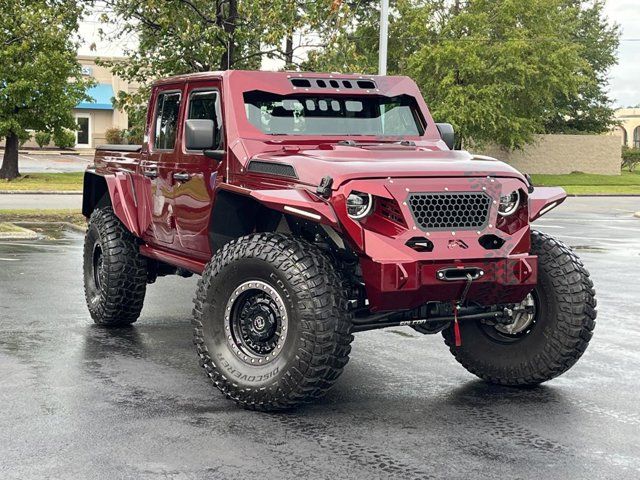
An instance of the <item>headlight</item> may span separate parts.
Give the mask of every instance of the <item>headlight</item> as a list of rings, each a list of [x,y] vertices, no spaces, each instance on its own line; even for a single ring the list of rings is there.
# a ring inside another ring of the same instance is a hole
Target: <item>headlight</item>
[[[501,195],[499,204],[498,213],[503,216],[508,216],[514,213],[517,209],[520,203],[520,194],[518,189],[506,195]]]
[[[347,212],[350,217],[357,220],[365,217],[371,213],[373,204],[373,200],[371,194],[354,191],[347,197]]]

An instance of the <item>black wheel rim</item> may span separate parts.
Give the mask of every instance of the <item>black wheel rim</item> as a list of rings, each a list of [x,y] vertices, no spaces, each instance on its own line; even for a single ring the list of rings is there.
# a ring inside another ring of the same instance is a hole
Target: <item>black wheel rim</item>
[[[95,243],[92,257],[92,261],[93,277],[94,283],[97,289],[100,290],[102,286],[102,278],[104,274],[104,259],[101,247],[99,243]]]
[[[541,306],[539,294],[535,288],[527,298],[519,305],[532,308],[531,317],[519,328],[511,332],[506,328],[498,324],[481,323],[481,329],[490,339],[498,343],[507,344],[517,343],[529,335],[536,327],[540,319]]]
[[[227,343],[240,359],[249,364],[259,365],[271,362],[280,354],[286,338],[288,322],[285,305],[279,293],[267,283],[260,281],[250,281],[239,285],[233,292],[227,304],[225,315],[225,326],[227,333]]]

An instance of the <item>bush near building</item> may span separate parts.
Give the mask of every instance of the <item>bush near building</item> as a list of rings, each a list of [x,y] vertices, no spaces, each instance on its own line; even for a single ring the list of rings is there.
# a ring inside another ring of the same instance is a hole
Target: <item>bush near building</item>
[[[622,148],[622,168],[628,168],[629,171],[634,172],[635,168],[640,162],[640,148],[631,148],[624,146]]]
[[[124,131],[117,128],[110,128],[105,131],[105,139],[108,144],[123,144],[125,139],[124,138]]]
[[[54,134],[53,139],[56,146],[62,149],[69,149],[74,147],[76,142],[75,134],[73,131],[66,129],[62,129],[55,133]]]
[[[35,133],[34,138],[36,142],[40,149],[41,149],[48,145],[51,141],[51,134],[48,132],[44,132],[40,131]]]

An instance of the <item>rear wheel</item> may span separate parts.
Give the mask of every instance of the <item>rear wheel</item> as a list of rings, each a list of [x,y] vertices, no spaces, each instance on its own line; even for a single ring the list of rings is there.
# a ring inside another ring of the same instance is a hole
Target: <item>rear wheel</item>
[[[347,362],[352,338],[346,304],[339,277],[329,259],[313,245],[290,236],[270,233],[262,233],[241,238],[226,245],[216,254],[207,266],[199,283],[194,310],[195,342],[202,366],[214,384],[229,398],[246,408],[265,410],[286,409],[321,397],[336,381]]]
[[[84,245],[84,277],[85,297],[90,314],[96,324],[107,326],[119,326],[128,325],[136,321],[140,314],[145,297],[147,278],[147,263],[145,258],[140,254],[136,238],[127,230],[114,213],[111,206],[95,210],[90,217]]]
[[[528,385],[540,383],[562,374],[574,365],[586,349],[595,326],[596,310],[595,292],[589,274],[580,260],[567,246],[552,237],[533,230],[532,235],[532,253],[538,256],[538,283],[535,288],[516,309],[513,323],[506,325],[493,325],[480,322],[460,322],[462,346],[456,348],[452,327],[442,332],[445,340],[456,360],[472,373],[490,382],[506,385]]]

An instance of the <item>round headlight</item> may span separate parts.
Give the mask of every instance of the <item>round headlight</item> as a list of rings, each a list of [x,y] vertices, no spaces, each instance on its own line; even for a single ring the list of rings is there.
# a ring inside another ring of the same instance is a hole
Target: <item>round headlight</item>
[[[508,216],[514,213],[518,209],[520,202],[520,194],[518,189],[506,195],[501,195],[499,204],[498,213],[503,216]]]
[[[373,202],[372,196],[370,194],[361,192],[354,191],[347,197],[347,212],[350,217],[357,220],[365,217],[371,213]]]

